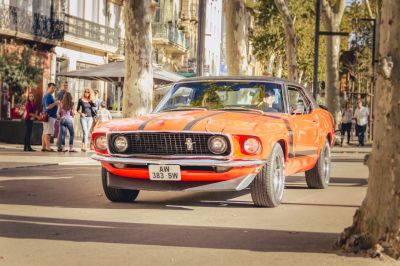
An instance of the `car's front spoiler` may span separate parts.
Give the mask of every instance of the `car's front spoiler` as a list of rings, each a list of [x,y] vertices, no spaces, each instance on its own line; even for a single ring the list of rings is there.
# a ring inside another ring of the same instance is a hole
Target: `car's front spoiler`
[[[140,179],[121,177],[105,171],[105,174],[107,174],[107,186],[120,189],[139,190],[162,191],[239,191],[244,189],[248,187],[255,178],[256,174],[251,174],[241,177],[225,181],[207,182],[201,181],[154,181],[147,179]]]
[[[170,165],[193,166],[211,166],[234,167],[245,167],[258,166],[266,164],[266,160],[228,160],[206,159],[169,159],[145,158],[136,158],[128,157],[130,158],[120,157],[110,157],[98,155],[92,155],[92,159],[102,162],[113,164],[141,165],[147,165],[151,164],[162,165]]]

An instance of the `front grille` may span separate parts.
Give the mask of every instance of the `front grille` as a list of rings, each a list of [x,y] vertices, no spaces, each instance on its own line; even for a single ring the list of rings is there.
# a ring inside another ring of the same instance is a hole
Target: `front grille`
[[[208,140],[215,135],[213,134],[199,133],[182,133],[160,132],[155,133],[147,132],[132,132],[130,133],[114,133],[110,134],[108,142],[109,144],[110,152],[114,154],[129,155],[204,155],[215,155],[208,149]],[[114,148],[113,141],[116,137],[122,135],[128,138],[128,149],[122,153],[117,152]],[[230,152],[230,144],[228,139],[224,136],[221,136],[227,139],[228,145],[228,149],[223,155],[228,155]],[[188,142],[192,142],[192,151],[188,146]]]

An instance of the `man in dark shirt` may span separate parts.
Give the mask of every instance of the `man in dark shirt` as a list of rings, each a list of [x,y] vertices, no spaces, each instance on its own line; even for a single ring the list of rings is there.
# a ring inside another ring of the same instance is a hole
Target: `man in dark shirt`
[[[57,100],[62,101],[62,99],[64,95],[68,90],[68,83],[66,80],[63,84],[63,85],[62,89],[58,92],[56,99],[57,97]]]
[[[54,128],[58,106],[60,103],[59,99],[55,101],[53,95],[52,95],[55,91],[55,84],[53,83],[49,83],[47,88],[47,92],[44,96],[43,99],[43,108],[46,113],[47,111],[47,113],[49,117],[48,122],[43,122],[42,148],[42,151],[53,151],[50,146],[50,135],[54,135]]]

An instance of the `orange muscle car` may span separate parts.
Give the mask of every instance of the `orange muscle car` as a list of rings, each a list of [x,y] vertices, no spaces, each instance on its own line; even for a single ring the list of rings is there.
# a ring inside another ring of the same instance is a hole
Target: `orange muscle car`
[[[257,77],[204,77],[187,79],[174,84],[159,104],[153,113],[136,118],[109,121],[96,128],[92,135],[96,153],[92,158],[101,162],[103,188],[108,199],[114,202],[126,202],[135,200],[140,190],[205,191],[243,190],[249,187],[255,206],[272,207],[278,206],[282,201],[286,176],[305,171],[307,185],[311,188],[324,188],[328,186],[330,177],[331,146],[334,138],[334,130],[332,116],[325,110],[319,107],[305,89],[298,84],[275,78]]]

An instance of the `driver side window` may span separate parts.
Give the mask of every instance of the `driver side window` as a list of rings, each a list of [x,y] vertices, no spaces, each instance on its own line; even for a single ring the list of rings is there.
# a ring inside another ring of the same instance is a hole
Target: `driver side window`
[[[289,101],[289,109],[291,114],[306,114],[310,112],[311,108],[310,109],[310,104],[307,98],[305,98],[300,89],[292,87],[289,87],[288,91]]]

